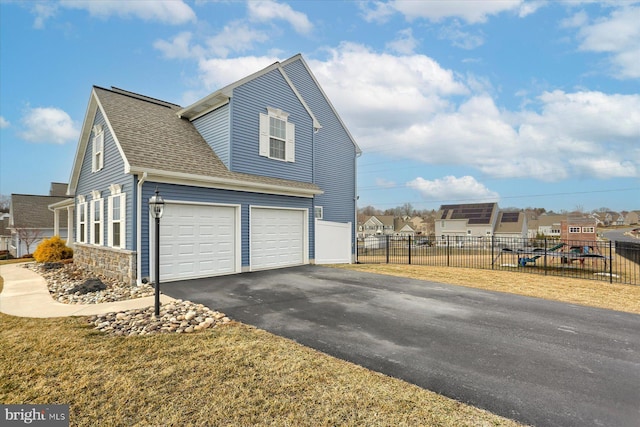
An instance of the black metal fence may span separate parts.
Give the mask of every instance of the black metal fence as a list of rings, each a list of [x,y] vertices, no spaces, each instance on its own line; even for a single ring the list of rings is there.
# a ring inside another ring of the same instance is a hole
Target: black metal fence
[[[606,281],[611,283],[640,284],[640,244],[625,242],[601,241],[562,241],[555,239],[538,239],[502,238],[491,236],[481,238],[467,237],[443,236],[439,238],[429,237],[394,236],[370,236],[357,239],[357,263],[379,263],[461,267],[483,269],[503,270]]]

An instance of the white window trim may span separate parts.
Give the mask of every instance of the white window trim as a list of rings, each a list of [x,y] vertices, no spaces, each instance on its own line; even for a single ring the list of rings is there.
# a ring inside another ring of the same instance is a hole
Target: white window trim
[[[102,125],[96,125],[93,129],[92,150],[92,172],[97,172],[101,170],[104,166],[104,131]]]
[[[104,204],[99,191],[93,191],[92,194],[91,207],[90,211],[91,217],[90,221],[91,229],[91,244],[103,246],[104,236],[103,218],[104,214]],[[99,225],[100,233],[99,239],[96,240],[96,235],[95,230],[96,224]],[[96,204],[98,204],[98,208],[100,212],[99,220],[96,220]]]
[[[323,220],[323,207],[321,206],[315,206],[314,211],[314,215],[315,219]]]
[[[78,196],[78,200],[77,221],[76,238],[79,243],[87,243],[87,224],[88,220],[87,213],[87,204],[85,196]],[[81,225],[84,225],[84,233],[82,233],[82,229]],[[84,213],[84,222],[81,219]]]
[[[279,109],[267,107],[267,114],[260,113],[259,130],[259,155],[265,157],[275,160],[290,162],[295,162],[295,124],[288,121],[289,114]],[[286,126],[285,143],[285,159],[270,156],[270,118],[272,117],[284,121]]]
[[[124,249],[126,246],[126,194],[122,192],[122,187],[118,184],[113,184],[109,187],[111,194],[108,199],[108,234],[107,238],[109,247]],[[120,224],[120,241],[118,246],[114,245],[113,238],[113,226],[116,221]],[[113,205],[115,197],[120,199],[120,220],[114,220],[113,215]]]
[[[593,227],[582,227],[582,233],[593,233],[595,232],[595,228]]]
[[[579,227],[572,226],[568,228],[569,233],[579,233],[581,232],[581,228]]]

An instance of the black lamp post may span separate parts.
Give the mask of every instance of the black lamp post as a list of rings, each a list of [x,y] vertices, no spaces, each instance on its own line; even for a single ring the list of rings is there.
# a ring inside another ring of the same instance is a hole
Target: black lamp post
[[[156,187],[155,195],[149,199],[149,207],[151,215],[155,220],[155,310],[154,315],[159,318],[160,296],[160,259],[160,218],[162,217],[164,208],[164,202]]]

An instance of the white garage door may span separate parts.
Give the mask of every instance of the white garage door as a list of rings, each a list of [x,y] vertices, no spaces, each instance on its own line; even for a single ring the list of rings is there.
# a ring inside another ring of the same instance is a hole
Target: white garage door
[[[303,264],[309,261],[305,248],[307,243],[305,221],[307,211],[301,210],[257,208],[251,208],[251,270],[283,267]]]
[[[236,208],[225,206],[197,205],[173,203],[167,203],[161,222],[160,273],[161,281],[167,281],[187,279],[233,273],[237,272],[236,226]]]

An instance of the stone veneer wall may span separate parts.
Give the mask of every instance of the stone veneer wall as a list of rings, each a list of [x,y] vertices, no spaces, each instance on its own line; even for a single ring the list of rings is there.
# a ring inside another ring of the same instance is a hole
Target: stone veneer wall
[[[120,282],[126,284],[134,285],[136,282],[136,253],[131,251],[76,243],[74,245],[74,264],[81,268],[84,268],[96,275],[100,275]]]

